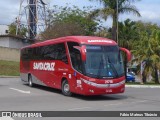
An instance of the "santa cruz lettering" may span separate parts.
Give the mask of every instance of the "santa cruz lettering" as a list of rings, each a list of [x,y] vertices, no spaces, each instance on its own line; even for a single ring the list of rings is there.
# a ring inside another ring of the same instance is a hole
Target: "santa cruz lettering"
[[[51,63],[47,62],[41,63],[43,62],[34,62],[33,65],[33,69],[36,70],[41,70],[50,71],[54,71],[55,70],[54,66],[55,68],[55,63],[53,62]]]

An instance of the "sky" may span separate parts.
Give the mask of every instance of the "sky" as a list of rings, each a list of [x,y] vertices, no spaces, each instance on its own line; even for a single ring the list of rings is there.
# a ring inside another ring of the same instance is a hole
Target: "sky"
[[[132,14],[128,14],[122,15],[119,16],[119,21],[123,21],[129,18],[132,20],[141,20],[145,22],[151,22],[159,25],[160,27],[160,0],[143,0],[139,1],[134,3],[134,4],[137,8],[139,11],[141,15],[141,17],[137,17]],[[0,0],[0,24],[4,24],[8,25],[12,23],[18,15],[19,13],[20,0]],[[97,2],[91,2],[88,0],[45,0],[43,1],[50,4],[48,5],[52,8],[53,5],[65,6],[67,4],[65,3],[70,3],[71,5],[75,5],[80,7],[81,8],[84,6],[94,6],[98,8],[101,7],[101,4]],[[107,19],[109,20],[105,21],[105,26],[110,27],[112,23],[111,19]]]

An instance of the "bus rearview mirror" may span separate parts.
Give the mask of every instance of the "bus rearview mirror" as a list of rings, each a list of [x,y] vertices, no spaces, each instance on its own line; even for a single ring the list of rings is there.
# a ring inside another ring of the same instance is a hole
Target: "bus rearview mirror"
[[[130,61],[131,59],[131,55],[132,57],[131,53],[128,49],[120,47],[120,50],[126,53],[127,55],[127,61]]]
[[[82,45],[81,48],[81,53],[82,61],[86,61],[86,46]]]

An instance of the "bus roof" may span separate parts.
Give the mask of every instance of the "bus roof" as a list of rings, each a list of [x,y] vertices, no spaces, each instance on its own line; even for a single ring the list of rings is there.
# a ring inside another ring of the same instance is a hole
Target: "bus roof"
[[[117,43],[113,40],[106,38],[101,37],[89,36],[69,36],[65,37],[62,37],[54,39],[43,41],[45,42],[38,42],[40,43],[33,44],[29,46],[26,47],[35,47],[47,45],[58,43],[69,41],[73,42],[77,42],[81,44],[85,44],[96,45],[117,45]],[[26,48],[25,46],[24,48]]]

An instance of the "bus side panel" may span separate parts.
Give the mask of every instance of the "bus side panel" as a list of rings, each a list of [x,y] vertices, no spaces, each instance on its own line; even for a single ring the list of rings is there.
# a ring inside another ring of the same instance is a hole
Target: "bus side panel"
[[[20,77],[22,81],[27,82],[28,82],[28,74],[30,70],[30,62],[28,61],[24,61],[20,60]]]
[[[39,61],[39,60],[37,61],[32,61],[30,65],[31,71],[30,71],[33,77],[34,77],[33,82],[37,84],[46,86],[53,87],[53,84],[50,82],[57,76],[54,76],[53,71],[51,69],[51,65],[52,61],[43,60]]]
[[[38,84],[40,83],[36,82],[38,79],[42,84],[39,85],[43,85],[55,88],[61,89],[61,83],[62,77],[68,78],[68,71],[69,65],[66,64],[60,61],[57,60],[53,61],[49,60],[47,61],[35,61],[31,62],[31,72],[32,76],[33,76],[37,79],[33,82],[37,84]]]
[[[43,83],[42,80],[38,79],[37,76],[36,77],[33,73],[32,76],[32,81],[34,84],[43,85],[41,86],[45,86],[47,85]]]
[[[61,84],[63,79],[67,79],[69,82],[69,80],[71,76],[70,72],[71,74],[70,69],[70,65],[65,63],[61,61],[56,61],[55,63],[55,67],[54,71],[52,75],[55,76],[53,82],[55,83],[56,87],[56,88],[61,89]]]
[[[80,79],[82,75],[81,76],[78,72],[74,71],[72,74],[72,79],[70,79],[71,91],[72,92],[78,94],[82,94],[83,95],[84,94],[84,90],[82,86],[81,80]]]

